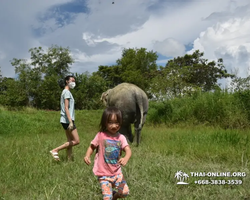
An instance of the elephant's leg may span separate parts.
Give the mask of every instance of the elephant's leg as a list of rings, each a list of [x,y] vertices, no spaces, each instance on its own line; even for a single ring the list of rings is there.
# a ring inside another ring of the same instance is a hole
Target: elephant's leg
[[[141,129],[137,128],[135,128],[136,141],[137,145],[138,147],[141,139]]]
[[[131,143],[133,143],[133,138],[131,126],[129,123],[128,128],[128,132],[127,130],[128,134],[128,138]]]
[[[136,111],[136,118],[134,124],[136,139],[137,145],[138,147],[141,140],[141,131],[145,121],[145,119],[143,115],[143,113],[139,106],[137,104]]]
[[[133,141],[133,137],[132,133],[131,126],[130,124],[123,124],[119,131],[119,132],[125,136],[128,141],[132,143]]]
[[[137,146],[139,146],[139,145],[141,138],[141,131],[140,120],[137,119],[135,123],[134,124],[135,133]]]

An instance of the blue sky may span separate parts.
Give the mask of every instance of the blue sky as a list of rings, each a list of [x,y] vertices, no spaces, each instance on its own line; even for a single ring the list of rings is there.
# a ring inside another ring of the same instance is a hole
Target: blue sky
[[[24,0],[1,0],[0,13],[0,63],[2,75],[6,77],[15,77],[14,69],[9,62],[14,58],[30,58],[28,49],[40,46],[46,49],[53,44],[70,48],[75,62],[71,67],[71,71],[79,73],[97,71],[99,65],[108,65],[120,58],[123,48],[145,48],[149,51],[156,51],[159,55],[157,63],[164,66],[168,59],[190,53],[198,49],[204,52],[204,57],[210,60],[224,59],[224,63],[229,72],[233,72],[242,77],[249,75],[250,59],[250,0],[133,0],[115,0],[113,5],[111,0],[46,0],[42,1]]]

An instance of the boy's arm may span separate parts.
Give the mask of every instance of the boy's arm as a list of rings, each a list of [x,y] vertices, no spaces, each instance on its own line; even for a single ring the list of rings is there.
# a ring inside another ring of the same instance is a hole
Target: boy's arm
[[[86,154],[84,158],[84,161],[88,166],[91,162],[90,157],[94,151],[96,147],[92,144],[88,147]]]
[[[120,165],[125,166],[130,158],[132,154],[131,150],[129,146],[127,146],[124,148],[125,154],[125,156],[124,157],[119,159],[119,161],[118,161]]]

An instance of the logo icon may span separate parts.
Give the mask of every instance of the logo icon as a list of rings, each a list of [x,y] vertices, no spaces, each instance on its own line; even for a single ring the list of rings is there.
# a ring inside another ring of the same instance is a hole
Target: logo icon
[[[180,171],[178,171],[175,173],[175,177],[173,178],[176,178],[179,182],[176,183],[181,185],[184,184],[190,184],[183,181],[185,180],[185,181],[189,178],[188,173],[187,175],[184,171],[183,173],[180,169]]]

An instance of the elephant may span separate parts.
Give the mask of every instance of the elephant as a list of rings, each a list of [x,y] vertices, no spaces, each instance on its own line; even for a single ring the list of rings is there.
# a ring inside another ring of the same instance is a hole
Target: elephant
[[[140,142],[141,136],[141,131],[143,126],[145,122],[148,109],[148,98],[146,94],[142,89],[137,86],[133,84],[127,83],[122,83],[111,89],[107,90],[107,91],[102,93],[101,100],[106,107],[114,106],[121,110],[123,118],[123,121],[119,132],[126,136],[126,137],[132,144],[133,140],[133,137],[131,128],[131,124],[134,124],[137,145],[138,147]]]

